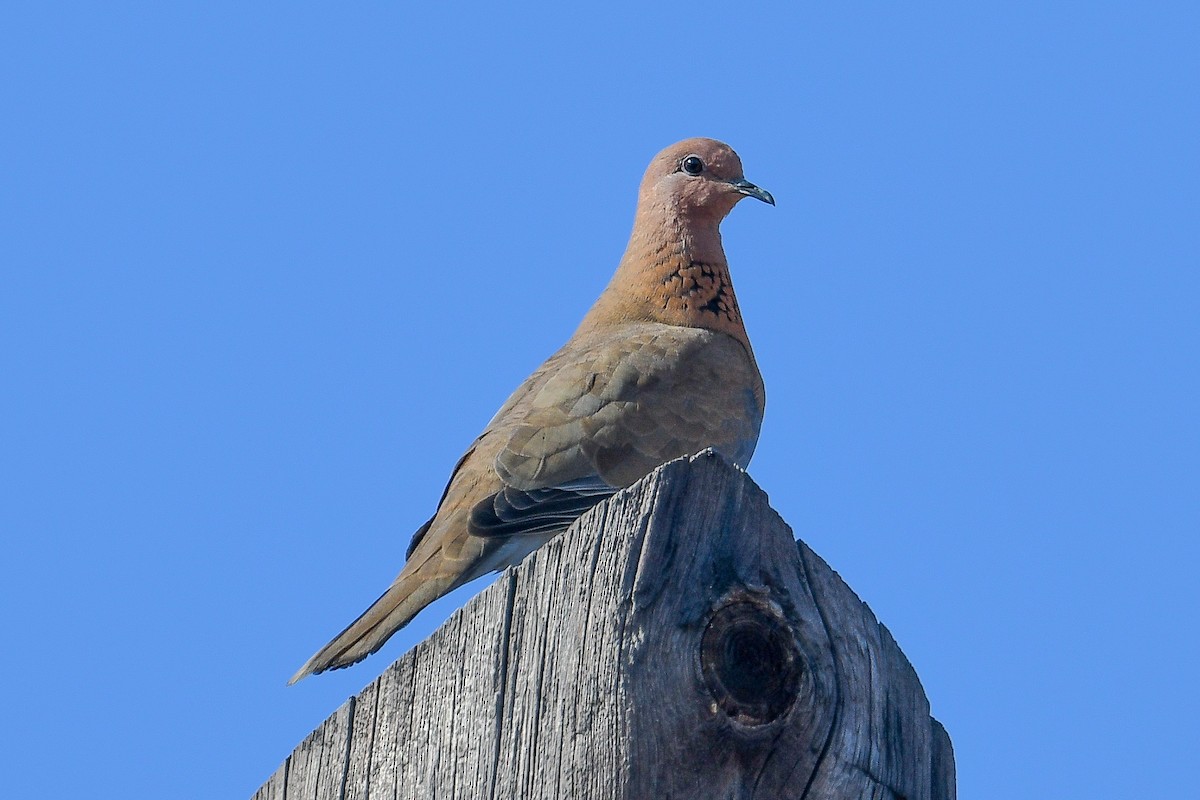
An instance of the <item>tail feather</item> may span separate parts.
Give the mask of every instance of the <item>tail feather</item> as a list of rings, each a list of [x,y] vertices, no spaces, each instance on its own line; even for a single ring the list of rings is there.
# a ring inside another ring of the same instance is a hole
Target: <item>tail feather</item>
[[[359,617],[307,661],[288,682],[290,686],[307,676],[353,665],[379,650],[390,637],[414,618],[419,611],[446,591],[445,582],[410,573],[403,574]]]

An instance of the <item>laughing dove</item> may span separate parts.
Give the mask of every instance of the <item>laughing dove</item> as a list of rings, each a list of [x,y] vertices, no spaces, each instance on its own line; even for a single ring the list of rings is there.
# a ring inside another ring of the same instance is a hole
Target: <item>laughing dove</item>
[[[633,232],[615,275],[568,342],[521,384],[456,464],[434,516],[414,533],[401,574],[370,608],[305,663],[291,680],[356,663],[372,653],[430,602],[475,578],[510,566],[565,529],[588,509],[666,461],[712,447],[744,468],[754,452],[763,415],[766,392],[736,302],[718,225],[738,201],[749,196],[774,205],[772,195],[744,179],[740,159],[730,147],[712,139],[693,138],[666,148],[652,160],[642,181]]]

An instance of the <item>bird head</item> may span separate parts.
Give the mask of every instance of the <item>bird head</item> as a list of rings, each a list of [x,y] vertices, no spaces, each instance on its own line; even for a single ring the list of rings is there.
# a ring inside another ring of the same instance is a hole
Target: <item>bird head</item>
[[[753,197],[774,206],[775,202],[770,193],[745,179],[740,159],[734,150],[722,142],[706,138],[690,138],[677,143],[663,150],[653,159],[644,176],[641,187],[641,202],[652,206],[665,207],[687,217],[716,219],[717,223],[726,216],[736,203],[745,197]]]

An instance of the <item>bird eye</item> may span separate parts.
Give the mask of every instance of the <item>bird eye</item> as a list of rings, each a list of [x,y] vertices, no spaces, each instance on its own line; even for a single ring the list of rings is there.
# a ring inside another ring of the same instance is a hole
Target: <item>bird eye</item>
[[[683,171],[690,175],[699,175],[704,169],[704,163],[698,156],[690,155],[681,161],[681,167]]]

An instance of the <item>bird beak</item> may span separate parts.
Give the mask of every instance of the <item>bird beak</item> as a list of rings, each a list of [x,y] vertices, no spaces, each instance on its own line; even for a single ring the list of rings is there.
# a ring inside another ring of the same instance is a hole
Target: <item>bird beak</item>
[[[753,197],[774,206],[775,202],[774,198],[769,192],[742,178],[730,182],[731,186],[738,192],[743,195]]]

